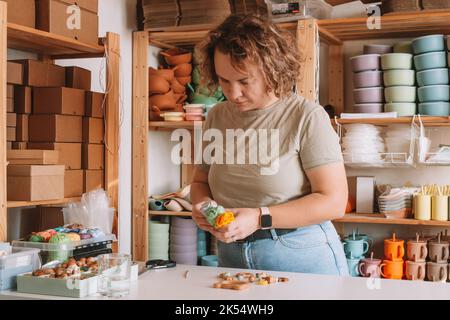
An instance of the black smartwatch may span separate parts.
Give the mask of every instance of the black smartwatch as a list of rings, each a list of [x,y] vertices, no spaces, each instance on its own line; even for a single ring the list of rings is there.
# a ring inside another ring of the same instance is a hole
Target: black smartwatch
[[[264,207],[260,208],[261,213],[260,220],[260,226],[262,230],[272,229],[272,217],[270,211],[268,207]]]

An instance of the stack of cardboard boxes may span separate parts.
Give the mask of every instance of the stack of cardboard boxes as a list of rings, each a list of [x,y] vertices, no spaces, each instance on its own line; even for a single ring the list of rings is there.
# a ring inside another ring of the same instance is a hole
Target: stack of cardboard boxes
[[[8,22],[42,30],[52,33],[72,38],[87,43],[98,44],[98,0],[2,0],[8,3]]]
[[[103,110],[104,94],[91,92],[91,72],[78,67],[63,67],[34,60],[15,60],[14,63],[22,68],[19,72],[23,75],[23,85],[13,87],[15,111],[17,115],[15,141],[12,145],[12,149],[47,150],[59,151],[59,163],[65,165],[64,197],[77,197],[87,192],[104,187],[104,143],[104,131]],[[13,195],[8,192],[8,200],[20,200],[12,199]],[[8,79],[13,77],[8,74]]]

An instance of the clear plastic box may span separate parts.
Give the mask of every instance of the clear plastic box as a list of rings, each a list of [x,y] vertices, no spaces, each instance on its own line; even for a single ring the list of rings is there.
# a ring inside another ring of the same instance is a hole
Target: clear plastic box
[[[39,254],[43,265],[44,264],[57,260],[63,263],[71,257],[79,257],[94,256],[110,250],[112,242],[116,241],[116,238],[114,234],[110,234],[102,237],[93,238],[65,244],[40,243],[21,240],[16,240],[12,241],[13,247],[32,248],[39,249]]]
[[[39,268],[41,264],[40,262],[39,253],[40,250],[36,249],[26,248],[14,248],[14,247],[4,251],[8,251],[8,255],[0,257],[0,290],[4,290],[13,289],[16,287],[16,276],[25,272],[30,272]]]
[[[275,22],[285,22],[298,20],[310,17],[318,19],[330,19],[333,7],[324,1],[322,0],[264,0],[267,6],[268,17]]]

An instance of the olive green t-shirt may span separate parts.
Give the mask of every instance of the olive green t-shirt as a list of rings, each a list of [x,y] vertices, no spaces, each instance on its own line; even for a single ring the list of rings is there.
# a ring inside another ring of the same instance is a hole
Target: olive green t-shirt
[[[208,180],[213,199],[226,208],[255,208],[280,204],[311,194],[311,187],[304,170],[332,163],[342,162],[342,155],[338,137],[332,126],[328,115],[322,107],[295,94],[293,94],[263,109],[241,112],[232,102],[225,102],[217,105],[210,111],[203,128],[204,140],[206,131],[211,128],[209,137],[203,143],[203,151],[213,156],[208,162],[198,166],[202,170],[209,171]],[[230,134],[247,133],[243,140],[227,138],[227,131],[230,138]],[[229,147],[230,141],[234,143],[234,148]],[[220,133],[223,138],[215,138]],[[212,142],[218,143],[213,146]]]

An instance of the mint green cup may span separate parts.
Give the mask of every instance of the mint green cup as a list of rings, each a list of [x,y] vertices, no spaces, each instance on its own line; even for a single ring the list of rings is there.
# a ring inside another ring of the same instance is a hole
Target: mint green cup
[[[415,84],[415,71],[413,70],[388,70],[384,72],[383,76],[384,80],[384,84],[386,87],[395,86],[414,86]]]
[[[381,62],[382,68],[383,70],[402,69],[412,69],[413,65],[412,61],[413,57],[413,55],[412,54],[402,53],[388,53],[390,54],[385,54],[381,56]]]
[[[398,117],[413,116],[417,111],[417,107],[416,103],[388,103],[384,105],[385,112],[397,112]]]
[[[394,102],[409,102],[411,103],[416,101],[416,91],[417,91],[415,86],[396,86],[392,87],[389,87],[385,88],[385,100],[387,103]]]

